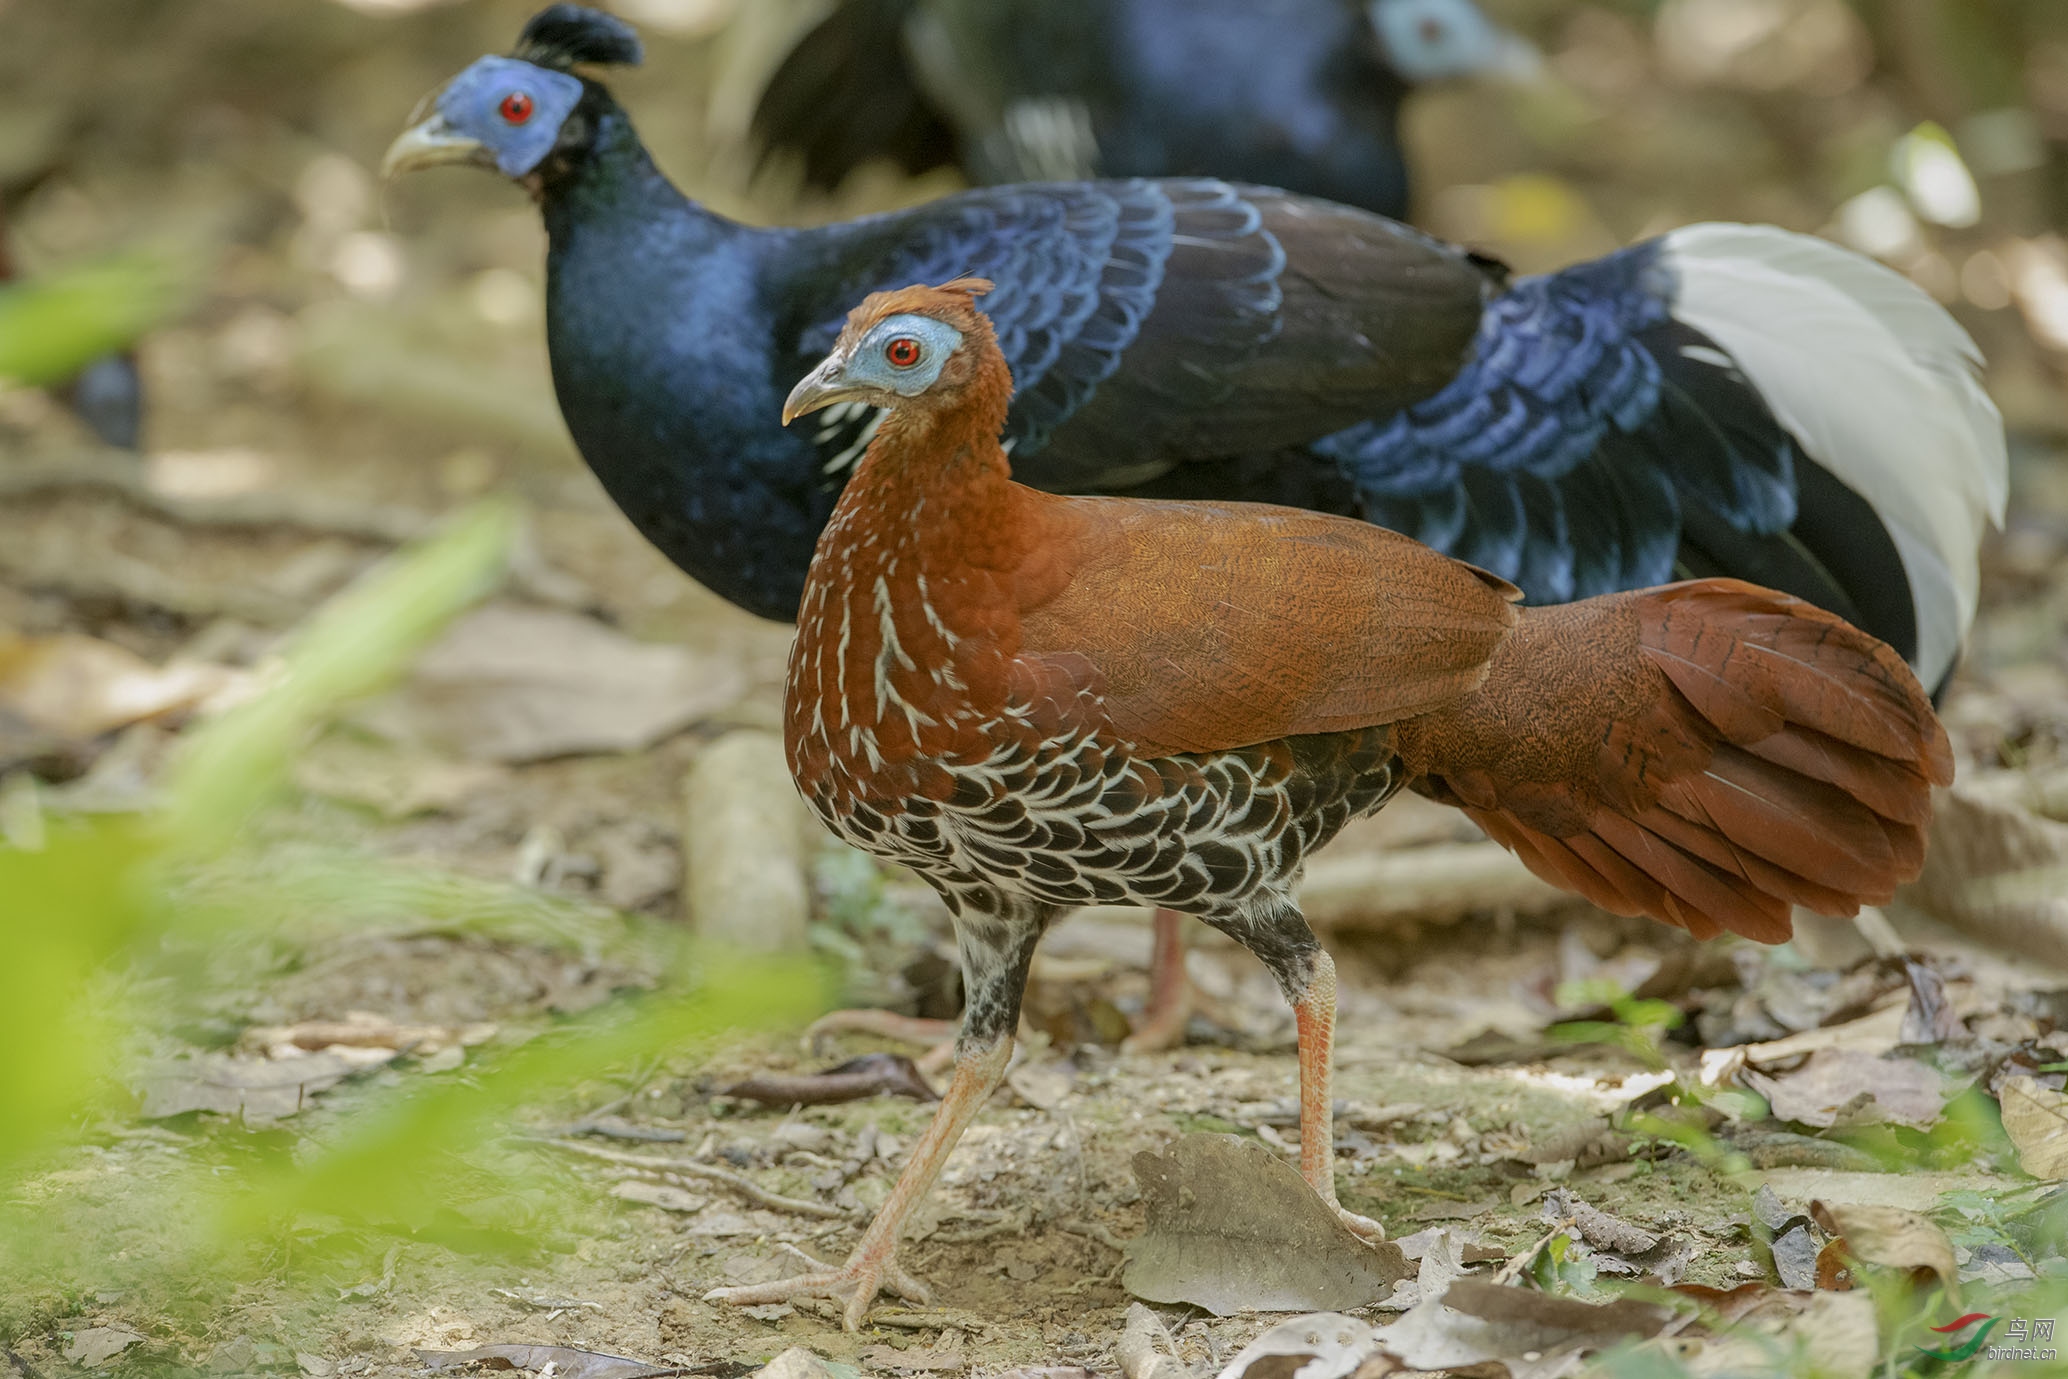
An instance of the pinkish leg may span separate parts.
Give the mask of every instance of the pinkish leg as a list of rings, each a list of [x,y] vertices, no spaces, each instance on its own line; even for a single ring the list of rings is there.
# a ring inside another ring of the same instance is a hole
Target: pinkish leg
[[[843,1319],[846,1330],[857,1331],[878,1291],[885,1289],[922,1305],[930,1299],[924,1286],[904,1272],[895,1259],[898,1239],[907,1218],[934,1184],[957,1141],[1002,1079],[1013,1047],[1013,1039],[1006,1035],[990,1046],[971,1050],[958,1056],[952,1080],[929,1126],[914,1147],[894,1189],[843,1266],[836,1270],[804,1275],[766,1284],[721,1288],[705,1293],[705,1300],[747,1305],[789,1301],[801,1297],[824,1297],[847,1303]]]
[[[1150,994],[1141,1022],[1121,1045],[1122,1051],[1132,1053],[1161,1051],[1182,1046],[1192,1006],[1192,988],[1185,965],[1186,940],[1183,928],[1184,917],[1175,911],[1159,908],[1154,912]]]
[[[1332,1049],[1336,1008],[1337,983],[1334,964],[1327,952],[1317,950],[1312,980],[1295,1007],[1300,1079],[1300,1167],[1302,1175],[1353,1232],[1370,1239],[1384,1239],[1382,1224],[1343,1208],[1338,1201],[1334,1178],[1332,1074]]]

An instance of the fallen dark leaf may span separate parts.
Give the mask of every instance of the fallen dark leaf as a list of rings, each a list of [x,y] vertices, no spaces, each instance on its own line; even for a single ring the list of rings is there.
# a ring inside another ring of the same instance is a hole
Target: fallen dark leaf
[[[625,1357],[558,1346],[499,1344],[452,1352],[417,1349],[414,1354],[425,1367],[434,1370],[450,1370],[473,1366],[484,1369],[538,1371],[552,1364],[555,1379],[651,1379],[658,1376],[674,1376],[690,1372],[676,1366],[655,1365]]]
[[[1443,1295],[1444,1306],[1487,1321],[1521,1323],[1542,1329],[1594,1335],[1613,1334],[1647,1337],[1658,1333],[1671,1317],[1667,1310],[1654,1304],[1626,1298],[1598,1304],[1521,1287],[1500,1285],[1480,1280],[1459,1280]]]
[[[1853,1288],[1854,1280],[1845,1243],[1842,1239],[1834,1239],[1825,1245],[1816,1258],[1815,1279],[1817,1289],[1829,1291],[1845,1291]]]
[[[1745,1154],[1752,1166],[1757,1169],[1812,1168],[1847,1171],[1876,1172],[1882,1168],[1882,1161],[1859,1147],[1834,1140],[1769,1128],[1762,1126],[1739,1126],[1727,1137],[1732,1146]]]
[[[146,1070],[137,1085],[143,1119],[161,1119],[196,1111],[242,1116],[247,1123],[260,1123],[290,1116],[305,1108],[314,1096],[333,1087],[350,1076],[395,1056],[393,1051],[376,1050],[371,1060],[327,1051],[289,1059],[236,1057],[211,1051],[191,1058],[170,1060]]]
[[[140,1334],[124,1325],[77,1328],[71,1332],[60,1350],[64,1358],[81,1367],[96,1368],[106,1364],[145,1338]]]
[[[1597,1305],[1521,1287],[1463,1279],[1453,1282],[1441,1297],[1426,1298],[1400,1319],[1374,1332],[1376,1358],[1389,1357],[1414,1370],[1449,1370],[1508,1374],[1514,1379],[1552,1379],[1575,1372],[1587,1351],[1602,1349],[1628,1338],[1643,1339],[1660,1334],[1672,1316],[1665,1308],[1627,1298]]]
[[[1388,1296],[1394,1284],[1412,1272],[1399,1247],[1391,1242],[1369,1243],[1352,1234],[1290,1165],[1259,1143],[1228,1135],[1184,1135],[1162,1153],[1137,1153],[1133,1166],[1145,1200],[1148,1229],[1128,1245],[1123,1283],[1129,1292],[1150,1302],[1190,1303],[1222,1316],[1242,1311],[1300,1311],[1369,1305]]]
[[[1793,1225],[1773,1237],[1770,1246],[1775,1271],[1784,1289],[1792,1291],[1810,1291],[1817,1286],[1819,1248],[1810,1231],[1808,1224],[1804,1222]]]
[[[1899,1040],[1906,1045],[1934,1045],[1958,1039],[1967,1032],[1947,995],[1943,979],[1937,971],[1914,960],[1905,958],[1903,964],[1910,991],[1910,1002],[1905,1012]]]
[[[1727,1290],[1699,1284],[1682,1284],[1674,1286],[1671,1291],[1692,1300],[1701,1306],[1708,1320],[1715,1324],[1727,1325],[1738,1321],[1764,1304],[1779,1291],[1764,1282],[1748,1282]]]
[[[938,1096],[908,1056],[885,1053],[870,1053],[847,1061],[823,1072],[807,1074],[761,1074],[723,1088],[723,1094],[769,1105],[829,1105],[865,1099],[876,1095],[896,1095],[923,1102],[938,1101]]]
[[[1558,1189],[1546,1196],[1544,1214],[1551,1219],[1570,1219],[1584,1240],[1596,1248],[1627,1255],[1642,1255],[1656,1248],[1662,1239],[1659,1235],[1597,1209],[1563,1189]]]
[[[1959,1303],[1960,1292],[1953,1246],[1942,1229],[1921,1213],[1893,1206],[1875,1206],[1818,1200],[1811,1204],[1812,1216],[1829,1235],[1837,1238],[1852,1261],[1910,1271],[1929,1271],[1938,1277],[1952,1302]]]

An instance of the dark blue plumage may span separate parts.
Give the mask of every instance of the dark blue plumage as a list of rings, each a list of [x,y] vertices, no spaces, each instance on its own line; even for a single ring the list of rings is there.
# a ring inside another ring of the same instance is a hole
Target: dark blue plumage
[[[143,383],[134,352],[127,351],[94,360],[71,379],[55,388],[57,393],[100,440],[110,447],[135,451],[140,448],[144,405]],[[5,214],[5,198],[0,198],[0,284],[16,278],[16,266],[11,252]]]
[[[1538,601],[1559,602],[1666,581],[1674,570],[1685,509],[1699,508],[1750,539],[1786,533],[1796,516],[1795,447],[1719,349],[1669,315],[1677,286],[1654,241],[1550,276],[1524,280],[1488,305],[1475,344],[1475,356],[1442,392],[1391,417],[1361,424],[1315,445],[1349,471],[1368,517],[1517,581]],[[1705,412],[1690,390],[1706,397],[1717,416]]]
[[[1682,572],[1733,574],[1789,590],[1855,620],[1913,657],[1931,630],[1930,681],[1942,675],[1972,613],[1973,539],[2002,466],[2000,425],[1969,379],[1966,337],[1909,285],[1830,246],[1774,231],[1702,226],[1559,273],[1510,283],[1499,266],[1367,213],[1259,188],[1206,180],[1078,182],[983,189],[887,215],[806,230],[745,228],[688,201],[657,171],[614,98],[587,79],[549,154],[517,175],[538,193],[549,235],[548,326],[555,385],[573,438],[614,499],[663,553],[725,598],[768,618],[793,618],[812,547],[873,416],[830,414],[821,428],[779,426],[782,397],[830,345],[846,312],[869,291],[977,274],[998,284],[985,302],[1018,385],[1007,432],[1017,476],[1045,489],[1282,502],[1373,519],[1513,580],[1540,602],[1656,583]],[[1863,482],[1884,459],[1867,437],[1889,399],[1835,397],[1786,423],[1763,391],[1777,376],[1740,367],[1802,334],[1854,383],[1895,397],[1947,440],[1887,485],[1931,508],[1973,510],[1964,549],[1959,526],[1932,531]],[[506,159],[507,145],[474,69],[456,80],[434,116],[398,141],[390,165]],[[1718,302],[1765,299],[1816,301],[1816,319],[1775,323],[1776,344]]]
[[[953,162],[979,184],[1104,177],[1208,175],[1270,184],[1395,216],[1408,210],[1408,177],[1397,132],[1401,104],[1414,85],[1478,73],[1526,69],[1535,59],[1527,44],[1491,24],[1472,0],[844,0],[800,41],[773,75],[756,110],[755,131],[767,150],[799,153],[809,182],[831,189],[862,162],[888,157],[913,173]]]

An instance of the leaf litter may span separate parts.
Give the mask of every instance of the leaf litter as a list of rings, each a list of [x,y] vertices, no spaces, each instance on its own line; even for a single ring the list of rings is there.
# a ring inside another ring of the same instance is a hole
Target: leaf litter
[[[2017,1289],[2059,1275],[2064,980],[2038,964],[2068,961],[2061,777],[2068,713],[2060,676],[2023,625],[2048,610],[1991,585],[1971,667],[1947,704],[1968,761],[1938,815],[1925,882],[1889,911],[1912,961],[1697,946],[1565,905],[1545,927],[1438,893],[1405,920],[1330,890],[1345,978],[1337,1174],[1345,1202],[1404,1232],[1393,1295],[1332,1332],[1312,1319],[1165,1310],[1155,1353],[1174,1373],[1220,1373],[1261,1333],[1356,1369],[1382,1333],[1423,1358],[1478,1353],[1516,1373],[1637,1340],[1663,1304],[1615,1293],[1684,1277],[1646,1350],[1677,1362],[1758,1372],[1782,1352],[1852,1375],[1888,1350],[1865,1290],[1815,1286],[1866,1279],[1912,1289],[1920,1307],[1954,1275],[1970,1304],[2015,1312]],[[576,1118],[681,1146],[657,1165],[533,1151],[588,1213],[581,1236],[537,1257],[522,1284],[433,1238],[372,1242],[364,1271],[250,1285],[228,1327],[194,1301],[111,1281],[118,1249],[143,1260],[178,1221],[138,1210],[135,1184],[239,1150],[247,1127],[296,1142],[338,1134],[490,1024],[517,1042],[639,980],[576,943],[550,952],[425,908],[378,941],[311,938],[234,972],[154,1048],[143,1112],[184,1104],[179,1133],[113,1116],[81,1159],[27,1185],[24,1198],[90,1245],[63,1298],[110,1297],[70,1322],[44,1277],[10,1290],[17,1348],[39,1366],[112,1364],[143,1342],[184,1363],[290,1356],[311,1376],[422,1373],[413,1349],[573,1374],[586,1364],[739,1375],[775,1356],[769,1379],[857,1379],[861,1372],[1110,1374],[1130,1306],[1118,1250],[1151,1234],[1134,1156],[1168,1158],[1197,1131],[1231,1134],[1283,1183],[1291,1115],[1290,1023],[1268,980],[1206,935],[1192,954],[1210,1013],[1183,1051],[1122,1059],[1109,1046],[1144,994],[1141,956],[1042,975],[1028,1003],[1054,1042],[980,1118],[906,1248],[947,1302],[853,1345],[811,1310],[743,1317],[688,1302],[704,1285],[788,1272],[787,1246],[837,1257],[893,1180],[928,1108],[882,1095],[822,1105],[779,1083],[765,1108],[723,1093],[793,1064],[772,1040],[708,1048],[524,1116],[520,1135]],[[771,724],[782,634],[714,607],[632,539],[571,466],[532,340],[461,311],[441,288],[378,306],[345,302],[295,255],[311,225],[270,187],[243,193],[256,233],[204,319],[147,343],[163,427],[186,455],[229,455],[259,414],[284,432],[235,504],[157,501],[75,466],[0,512],[0,620],[19,654],[0,678],[0,763],[8,838],[29,801],[139,796],[187,719],[260,674],[272,637],[402,530],[381,512],[438,510],[473,485],[523,478],[559,581],[537,569],[297,769],[301,793],[257,840],[339,839],[560,899],[667,913],[682,876],[677,807],[685,744],[719,720]],[[914,906],[843,929],[873,991],[942,1016],[931,912]],[[422,86],[420,63],[387,27],[280,50],[313,93],[344,69],[383,113]],[[535,225],[455,212],[417,224],[427,283],[456,263],[535,273]],[[171,41],[149,72],[125,71],[124,109],[215,87],[219,49]],[[219,132],[291,174],[330,126],[265,118]],[[1338,870],[1473,845],[1398,813]],[[58,424],[6,412],[7,441],[53,450]],[[243,342],[256,310],[281,339],[260,368]],[[405,317],[459,344],[443,354],[401,339]],[[1102,929],[1147,954],[1141,919],[1105,916]],[[2059,565],[2063,542],[2047,535],[2027,584]],[[1239,1213],[1197,1230],[1236,1240]],[[339,223],[383,234],[364,208]],[[1709,1331],[1705,1308],[1744,1334]]]

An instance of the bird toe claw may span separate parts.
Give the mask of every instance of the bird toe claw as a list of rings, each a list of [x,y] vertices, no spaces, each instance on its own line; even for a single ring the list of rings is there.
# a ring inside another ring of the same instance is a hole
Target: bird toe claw
[[[886,1291],[908,1301],[924,1305],[932,1300],[929,1290],[891,1259],[852,1260],[837,1270],[806,1274],[769,1283],[715,1288],[702,1295],[705,1301],[750,1306],[793,1301],[803,1298],[822,1298],[846,1304],[842,1321],[847,1331],[858,1331],[878,1293]]]
[[[1348,1210],[1336,1202],[1330,1202],[1331,1206],[1341,1222],[1354,1234],[1369,1242],[1378,1242],[1386,1239],[1386,1230],[1380,1222]]]

